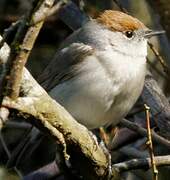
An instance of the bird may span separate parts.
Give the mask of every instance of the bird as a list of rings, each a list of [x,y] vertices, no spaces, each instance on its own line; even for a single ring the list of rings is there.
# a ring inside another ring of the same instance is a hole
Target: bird
[[[161,34],[163,31],[154,31],[148,28],[138,19],[120,11],[110,10],[106,10],[95,19],[90,20],[68,37],[61,45],[57,51],[55,56],[39,77],[38,81],[46,91],[48,91],[49,95],[64,107],[77,121],[85,126],[89,129],[95,129],[103,126],[107,126],[111,125],[115,126],[126,116],[133,106],[142,92],[146,71],[147,42],[150,37]]]

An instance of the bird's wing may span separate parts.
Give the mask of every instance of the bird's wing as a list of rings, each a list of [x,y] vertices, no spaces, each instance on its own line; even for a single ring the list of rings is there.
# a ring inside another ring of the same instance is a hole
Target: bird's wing
[[[92,55],[94,52],[93,48],[90,46],[83,43],[73,43],[69,45],[69,46],[59,50],[54,58],[45,69],[41,75],[39,76],[38,81],[47,91],[51,90],[54,87],[58,84],[59,84],[75,76],[77,72],[76,69],[76,65],[81,62],[85,59],[85,57]]]

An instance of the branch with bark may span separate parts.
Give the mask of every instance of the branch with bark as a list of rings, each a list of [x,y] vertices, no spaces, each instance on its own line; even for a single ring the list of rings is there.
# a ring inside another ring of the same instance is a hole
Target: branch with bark
[[[49,134],[59,142],[63,146],[63,150],[66,158],[68,152],[73,152],[81,159],[77,158],[78,162],[80,162],[82,157],[86,157],[86,165],[91,171],[88,178],[91,179],[93,178],[89,176],[97,177],[101,177],[105,175],[107,171],[108,164],[106,156],[103,151],[97,143],[95,139],[94,140],[88,130],[83,126],[78,123],[73,118],[66,110],[55,101],[51,99],[47,93],[41,88],[25,68],[21,85],[21,87],[24,97],[20,97],[15,100],[13,100],[7,97],[3,100],[2,106],[8,108],[14,109],[19,111],[20,115],[29,117],[26,120],[45,132]],[[79,168],[83,169],[83,165]],[[87,177],[87,172],[84,172],[86,175]]]
[[[103,151],[99,146],[96,140],[92,138],[92,137],[88,130],[83,126],[77,123],[69,113],[62,107],[58,103],[51,99],[47,93],[42,89],[25,68],[23,68],[29,55],[38,34],[44,22],[38,20],[38,23],[31,23],[32,25],[28,27],[26,31],[23,26],[27,25],[24,18],[23,24],[19,28],[17,36],[15,39],[12,47],[10,56],[7,62],[9,72],[9,76],[7,80],[7,86],[6,95],[2,101],[2,108],[18,110],[19,114],[25,117],[27,116],[26,120],[33,124],[40,129],[49,134],[58,141],[63,148],[63,153],[66,159],[70,158],[67,153],[72,154],[79,157],[78,160],[78,164],[82,159],[83,164],[80,168],[86,178],[90,179],[103,178],[108,175],[108,165],[107,158]],[[44,19],[44,14],[48,14],[48,12],[54,1],[50,0],[45,0],[43,1],[36,1],[38,7],[32,10],[30,14],[27,18],[27,22],[32,22],[36,19]],[[16,50],[15,45],[21,41],[20,48]],[[85,166],[89,167],[89,173],[83,170]],[[18,97],[21,88],[23,97]],[[9,54],[9,47],[7,52]],[[8,73],[3,76],[6,77]],[[9,56],[7,53],[6,56]],[[66,152],[66,148],[68,149]]]
[[[0,56],[1,68],[3,69],[2,73],[1,84],[4,85],[1,91],[1,93],[5,91],[7,93],[1,95],[2,99],[2,105],[0,111],[2,123],[6,120],[9,114],[8,110],[15,109],[16,115],[22,116],[26,121],[32,124],[45,133],[52,137],[55,141],[59,143],[63,151],[63,155],[67,161],[70,157],[70,159],[78,170],[79,170],[85,179],[106,179],[109,173],[108,168],[109,164],[107,156],[103,150],[98,144],[96,140],[86,128],[75,120],[64,108],[51,98],[39,84],[35,80],[24,66],[44,21],[45,17],[48,16],[54,1],[50,0],[43,0],[34,2],[38,5],[32,9],[29,14],[21,23],[18,29],[17,37],[14,40],[15,43],[11,46],[11,53],[9,57],[10,49],[7,44],[3,42],[3,46],[0,50]],[[151,112],[153,116],[156,116],[156,122],[162,135],[169,138],[170,123],[169,114],[170,106],[168,101],[161,91],[156,82],[151,75],[148,75],[145,82],[144,90],[142,94],[142,98],[151,108]],[[150,159],[139,159],[112,165],[112,173],[110,179],[114,179],[118,176],[117,172],[146,167],[150,168],[151,166]],[[134,123],[130,124],[124,120],[121,124],[133,130],[138,131],[142,136],[146,136],[146,131],[143,127],[142,129],[134,125]],[[156,166],[170,165],[169,156],[163,157],[155,157]],[[164,138],[158,135],[153,133],[153,138],[156,142],[160,143],[169,148],[170,146],[170,142]],[[18,44],[20,48],[16,49],[16,44]],[[7,79],[5,77],[9,75]]]
[[[127,171],[137,169],[150,168],[152,167],[150,158],[144,158],[146,159],[142,158],[144,159],[134,159],[127,161],[121,163],[115,164],[111,167],[114,167],[119,172]],[[158,167],[162,166],[166,166],[170,164],[170,156],[168,155],[166,156],[155,156],[155,165]]]

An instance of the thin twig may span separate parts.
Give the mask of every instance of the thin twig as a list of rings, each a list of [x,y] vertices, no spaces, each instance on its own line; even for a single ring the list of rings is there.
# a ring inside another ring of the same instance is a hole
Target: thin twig
[[[148,41],[148,45],[154,54],[157,58],[161,65],[164,71],[164,72],[169,74],[170,73],[170,69],[169,68],[165,62],[165,61],[158,51],[157,50],[152,43]]]
[[[61,1],[60,1],[52,7],[48,12],[44,13],[42,13],[42,15],[35,18],[34,21],[31,22],[30,25],[34,25],[42,21],[44,21],[44,20],[58,12],[60,8],[66,4],[65,2]]]
[[[16,54],[12,60],[11,58],[12,64],[10,70],[10,75],[7,86],[7,96],[9,96],[13,99],[15,99],[18,97],[20,88],[20,84],[22,77],[23,67],[24,67],[30,53],[32,49],[36,39],[42,26],[44,21],[42,21],[37,24],[29,27],[28,29],[23,37],[22,43],[23,44],[19,45],[19,51],[13,53]],[[28,17],[29,19],[25,21],[28,21],[24,24],[22,25],[28,26],[26,25],[31,23],[29,22],[35,21],[33,20],[37,18],[42,16],[41,15],[47,14],[47,13],[52,6],[54,2],[54,0],[43,0],[40,5],[38,2],[38,7],[34,7],[31,11],[32,14]],[[17,42],[15,42],[15,46],[16,46],[17,46]],[[17,51],[16,48],[17,47],[15,47],[15,51]]]
[[[112,168],[115,168],[118,172],[122,172],[136,169],[140,169],[145,168],[143,169],[150,168],[152,166],[151,163],[150,158],[143,158],[141,159],[134,159],[127,161],[119,163],[113,165]],[[164,155],[166,156],[155,156],[155,163],[157,167],[161,166],[165,166],[170,165],[170,156],[168,155]]]
[[[149,149],[149,150],[151,161],[153,176],[153,180],[158,180],[158,171],[156,165],[154,156],[153,147],[151,132],[150,123],[150,111],[149,113],[150,107],[145,104],[144,105],[146,115],[146,119],[147,129],[148,139],[146,144],[148,145]]]
[[[3,62],[5,65],[5,73],[1,79],[0,84],[1,88],[0,97],[0,102],[2,102],[4,94],[14,99],[18,97],[20,90],[20,83],[22,78],[22,74],[23,68],[27,60],[31,50],[37,37],[40,30],[43,24],[43,21],[39,22],[39,23],[33,26],[28,27],[29,22],[33,20],[36,17],[38,17],[42,15],[42,11],[44,12],[48,12],[48,11],[52,6],[54,2],[54,0],[44,0],[40,3],[37,3],[40,1],[36,0],[36,3],[34,0],[34,2],[37,6],[33,6],[33,9],[31,9],[27,16],[22,18],[18,21],[20,25],[13,41],[10,55],[7,61],[8,62],[4,61]],[[2,39],[1,41],[4,46],[4,40]],[[8,120],[7,119],[7,115],[6,118],[4,121]],[[1,121],[1,126],[3,123],[3,121]],[[18,26],[17,22],[16,25]],[[37,8],[38,5],[39,8]],[[12,26],[11,29],[13,29]]]
[[[147,137],[147,130],[141,127],[136,124],[125,119],[122,119],[120,123],[121,125],[130,129],[135,132],[140,134],[142,136]],[[152,137],[154,141],[165,146],[166,148],[170,149],[170,141],[164,138],[153,131],[152,132]]]

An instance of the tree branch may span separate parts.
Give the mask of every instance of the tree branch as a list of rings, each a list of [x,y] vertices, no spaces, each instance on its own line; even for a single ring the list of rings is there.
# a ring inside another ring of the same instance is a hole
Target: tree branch
[[[91,175],[95,176],[100,177],[104,176],[107,170],[108,163],[105,155],[102,149],[98,145],[96,141],[92,138],[89,132],[85,127],[81,125],[75,120],[73,118],[66,110],[55,101],[51,99],[48,95],[37,83],[26,69],[24,71],[22,82],[21,84],[24,97],[20,97],[15,100],[16,101],[9,99],[7,96],[4,100],[2,105],[8,108],[12,108],[18,110],[20,113],[20,115],[27,116],[26,120],[37,126],[38,128],[47,132],[51,135],[58,141],[59,139],[54,128],[55,128],[61,133],[62,133],[67,145],[69,152],[75,152],[80,155],[79,162],[83,154],[87,158],[86,165],[90,170],[89,174],[85,172],[85,176],[91,176],[87,179],[92,179]],[[78,168],[83,168],[83,163],[81,167]],[[32,120],[34,116],[35,120]]]
[[[12,58],[10,60],[12,65],[7,86],[7,91],[6,95],[14,99],[18,97],[20,88],[20,84],[22,76],[23,67],[24,67],[29,55],[37,37],[42,26],[44,22],[45,21],[40,21],[39,23],[35,24],[29,27],[28,28],[25,35],[22,36],[24,37],[21,45],[19,45],[19,52],[16,48],[18,42],[16,40],[14,45],[15,47],[12,52],[15,51],[14,54],[17,54]],[[49,10],[52,6],[54,2],[54,0],[43,0],[40,5],[40,2],[32,11],[31,9],[32,14],[30,16],[29,14],[28,21],[26,17],[26,21],[27,22],[23,21],[23,26],[26,26],[31,24],[31,22],[34,22],[37,18],[41,18],[42,15],[47,14]],[[20,35],[22,34],[20,31]]]
[[[136,124],[125,119],[124,119],[122,120],[121,120],[120,124],[123,126],[128,128],[135,132],[139,133],[141,136],[147,137],[147,130],[141,127]],[[153,141],[159,143],[164,146],[168,148],[169,150],[170,148],[170,141],[169,141],[166,139],[160,136],[156,133],[153,131],[152,130],[152,135]]]
[[[143,159],[134,159],[124,162],[116,164],[115,164],[111,167],[115,169],[119,172],[121,172],[137,169],[142,169],[151,168],[151,162],[150,158],[147,158]],[[156,166],[169,166],[170,164],[170,156],[168,155],[164,156],[155,156],[155,160]]]

